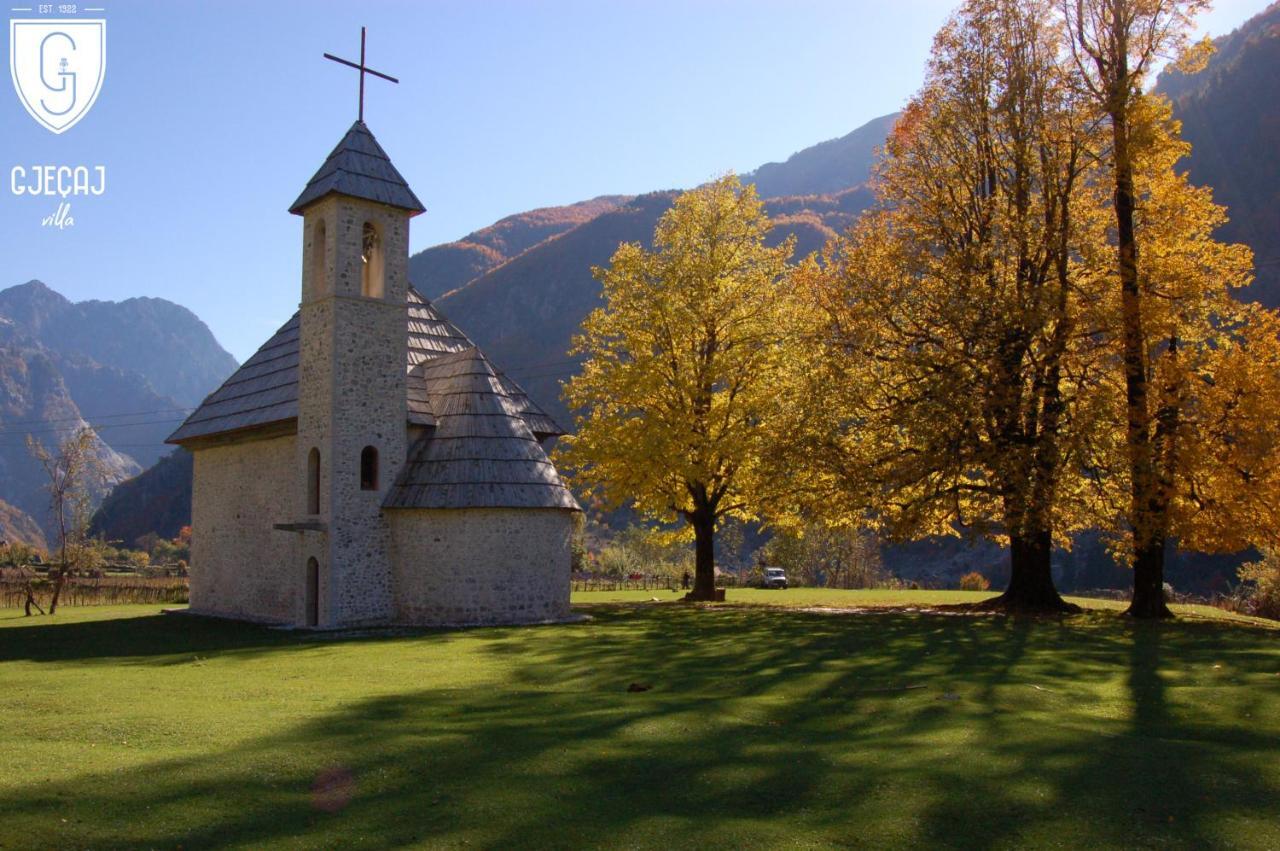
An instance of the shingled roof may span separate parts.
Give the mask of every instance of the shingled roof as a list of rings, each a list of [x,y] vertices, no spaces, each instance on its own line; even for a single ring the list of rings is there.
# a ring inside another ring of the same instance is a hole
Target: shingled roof
[[[309,205],[332,193],[373,201],[409,211],[414,214],[424,212],[423,206],[364,123],[357,120],[308,183],[289,211],[298,215]]]
[[[413,370],[424,382],[437,425],[410,448],[408,461],[384,500],[385,508],[548,508],[581,510],[541,447],[516,401],[506,392],[504,379],[496,372],[478,348],[473,347],[425,362]]]
[[[265,428],[292,426],[298,416],[299,314],[295,313],[269,340],[191,414],[166,442],[178,444]],[[408,423],[430,427],[436,423],[423,371],[415,369],[444,355],[472,348],[473,342],[412,287],[408,295],[406,351]],[[497,379],[533,434],[541,438],[564,433],[510,378],[498,372]]]

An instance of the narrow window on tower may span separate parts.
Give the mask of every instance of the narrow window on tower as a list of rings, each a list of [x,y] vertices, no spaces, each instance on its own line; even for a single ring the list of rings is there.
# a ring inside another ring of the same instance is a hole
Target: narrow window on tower
[[[316,515],[320,513],[320,454],[318,448],[312,448],[308,454],[307,487],[307,514]]]
[[[366,221],[363,226],[362,235],[362,285],[361,294],[366,297],[382,298],[384,294],[384,259],[381,232],[376,224]]]
[[[326,288],[326,228],[324,220],[318,220],[312,228],[311,255],[310,261],[312,286],[311,291],[311,297],[319,297],[325,294]]]
[[[378,454],[377,449],[371,446],[367,446],[361,451],[360,464],[360,486],[362,490],[378,490]]]

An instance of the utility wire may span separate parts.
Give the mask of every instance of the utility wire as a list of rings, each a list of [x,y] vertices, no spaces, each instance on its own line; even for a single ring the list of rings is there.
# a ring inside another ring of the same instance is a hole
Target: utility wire
[[[172,419],[149,420],[130,423],[90,423],[86,422],[86,426],[96,433],[112,429],[138,427],[156,425],[172,425],[184,422],[186,418],[170,418]],[[12,435],[30,435],[55,434],[64,431],[66,429],[55,427],[42,428],[0,429],[0,437]],[[20,443],[8,443],[0,441],[0,446],[14,446],[23,445]]]
[[[82,413],[78,416],[72,417],[50,418],[35,420],[6,422],[0,420],[0,428],[12,426],[35,425],[45,425],[50,423],[85,420],[101,420],[132,416],[147,416],[159,414],[180,413],[190,413],[195,408],[168,408],[149,411],[127,412],[112,414],[86,414]]]

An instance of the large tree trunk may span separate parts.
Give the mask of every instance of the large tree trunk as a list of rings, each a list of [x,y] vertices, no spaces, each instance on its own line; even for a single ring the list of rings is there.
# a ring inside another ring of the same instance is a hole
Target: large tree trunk
[[[715,601],[715,590],[714,543],[715,525],[715,516],[713,511],[708,508],[700,508],[690,513],[688,518],[695,532],[695,580],[690,599],[702,601]]]
[[[1169,618],[1174,616],[1167,604],[1164,591],[1164,548],[1162,540],[1159,552],[1152,552],[1149,548],[1135,552],[1134,567],[1134,583],[1132,601],[1125,614],[1137,618]]]
[[[1138,274],[1138,248],[1135,230],[1135,203],[1126,109],[1128,104],[1119,102],[1119,92],[1111,115],[1115,168],[1114,208],[1117,224],[1118,259],[1122,296],[1122,335],[1127,407],[1127,441],[1131,479],[1130,521],[1132,526],[1134,557],[1134,582],[1132,603],[1127,613],[1135,617],[1172,617],[1164,601],[1163,586],[1166,508],[1160,496],[1151,443],[1151,418],[1148,401],[1146,342],[1141,313],[1142,298]],[[1122,68],[1120,79],[1127,80],[1127,68]]]
[[[55,580],[48,615],[55,615],[61,593],[66,579],[67,570],[65,563],[59,570]]]
[[[983,607],[1023,613],[1051,613],[1080,611],[1079,607],[1064,601],[1057,591],[1052,578],[1051,565],[1052,541],[1050,531],[1042,530],[1030,535],[1016,535],[1011,537],[1011,575],[1009,584],[1003,594],[984,603]]]

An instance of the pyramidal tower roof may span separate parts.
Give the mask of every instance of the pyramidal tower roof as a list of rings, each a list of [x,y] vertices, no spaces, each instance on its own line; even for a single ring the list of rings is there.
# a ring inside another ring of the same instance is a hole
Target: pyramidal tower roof
[[[332,193],[336,193],[380,203],[408,211],[412,214],[423,213],[425,209],[363,121],[356,121],[311,179],[288,211],[299,215],[309,205]]]

